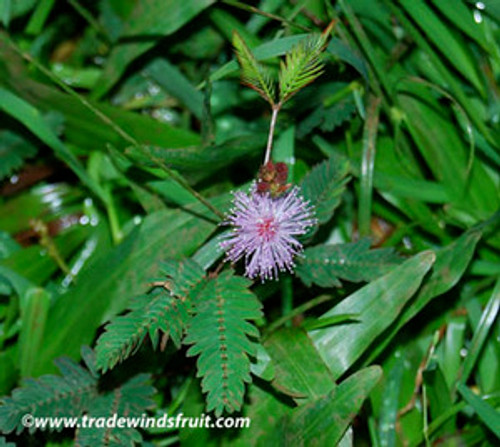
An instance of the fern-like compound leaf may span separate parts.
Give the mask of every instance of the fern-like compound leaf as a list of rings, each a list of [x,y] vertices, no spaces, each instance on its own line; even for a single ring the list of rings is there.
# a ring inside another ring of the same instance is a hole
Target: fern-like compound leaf
[[[15,133],[8,131],[0,131],[0,158],[2,161],[0,164],[0,180],[2,180],[23,165],[25,159],[32,157],[37,154],[37,148],[30,142]]]
[[[171,338],[175,344],[179,346],[183,331],[188,315],[185,303],[171,296],[168,291],[157,288],[150,293],[137,297],[131,303],[129,312],[124,315],[115,318],[105,327],[105,331],[99,338],[96,345],[97,367],[105,372],[135,353],[148,334],[156,349],[159,340],[160,332]]]
[[[330,245],[320,245],[308,248],[304,252],[304,256],[300,258],[295,272],[307,286],[314,284],[323,287],[341,286],[340,279],[356,282],[371,281],[385,274],[403,260],[392,249],[386,248],[370,250],[370,239],[366,238],[353,243]]]
[[[314,167],[304,179],[302,186],[303,196],[313,204],[319,224],[323,224],[330,220],[335,210],[340,204],[341,196],[344,191],[349,180],[348,174],[350,169],[348,160],[344,157],[338,156],[333,156]]]
[[[242,82],[253,89],[272,105],[274,105],[275,99],[275,86],[270,74],[256,59],[240,35],[236,31],[233,34],[233,44],[241,69],[241,74]]]
[[[290,99],[293,95],[306,86],[311,83],[322,74],[324,65],[321,59],[321,55],[326,43],[326,35],[312,36],[303,40],[293,47],[291,51],[286,54],[285,61],[281,63],[279,78],[280,96],[280,102],[283,103]]]
[[[209,281],[196,300],[195,314],[188,328],[184,343],[192,345],[188,351],[187,356],[199,356],[197,361],[198,377],[202,377],[202,390],[207,393],[207,411],[215,410],[216,415],[220,415],[225,410],[230,413],[241,408],[245,390],[245,382],[251,382],[249,356],[255,355],[257,343],[253,340],[259,336],[258,329],[250,322],[261,317],[261,305],[256,296],[248,289],[250,281],[244,278],[236,276],[230,271],[226,271]]]
[[[92,426],[79,428],[76,433],[75,444],[81,447],[107,446],[112,447],[142,445],[142,437],[137,428],[147,428],[147,418],[145,411],[153,407],[154,403],[151,399],[155,391],[149,383],[151,377],[147,374],[140,374],[131,379],[123,385],[103,395],[98,396],[94,401],[86,416],[89,421],[92,417]],[[128,418],[129,425],[120,426],[119,418]]]
[[[161,286],[155,287],[150,293],[137,297],[133,300],[127,313],[115,318],[106,326],[105,331],[97,341],[96,350],[96,357],[97,367],[104,372],[110,369],[136,352],[148,335],[156,350],[162,333],[165,341],[170,337],[176,346],[180,346],[185,327],[189,318],[188,310],[191,297],[203,284],[205,273],[201,267],[190,259],[181,262],[169,260],[162,264],[162,270],[166,277],[162,279]]]
[[[322,105],[315,107],[313,111],[304,119],[300,122],[297,128],[297,136],[302,138],[311,133],[314,129],[318,128],[325,132],[331,132],[348,120],[356,113],[356,106],[354,100],[350,97],[340,101],[329,107]]]
[[[92,401],[97,396],[97,379],[91,375],[88,371],[69,359],[63,358],[55,361],[62,376],[48,375],[43,376],[38,379],[25,379],[20,388],[15,389],[10,397],[2,398],[0,406],[0,432],[9,434],[15,430],[18,434],[23,430],[22,417],[28,414],[37,417],[76,417],[89,408]],[[52,429],[59,431],[64,427],[60,426]],[[35,431],[36,426],[31,426],[30,432]],[[48,425],[45,429],[51,429]]]
[[[161,263],[161,270],[167,279],[166,287],[170,292],[170,294],[184,301],[190,299],[198,293],[199,289],[204,286],[205,272],[200,265],[191,259],[186,259],[181,262],[177,260],[168,260]]]

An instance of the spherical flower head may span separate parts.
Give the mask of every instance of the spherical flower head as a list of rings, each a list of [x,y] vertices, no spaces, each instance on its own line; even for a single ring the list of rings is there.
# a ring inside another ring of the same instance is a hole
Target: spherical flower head
[[[316,222],[312,206],[301,196],[298,187],[293,187],[285,193],[277,197],[272,197],[269,192],[260,193],[254,183],[249,193],[241,192],[234,193],[233,206],[224,224],[232,226],[232,231],[220,244],[230,262],[235,262],[243,258],[245,259],[245,276],[252,278],[260,277],[262,281],[277,278],[280,271],[288,271],[293,272],[294,263],[293,258],[302,252],[303,248],[297,237],[306,233]]]

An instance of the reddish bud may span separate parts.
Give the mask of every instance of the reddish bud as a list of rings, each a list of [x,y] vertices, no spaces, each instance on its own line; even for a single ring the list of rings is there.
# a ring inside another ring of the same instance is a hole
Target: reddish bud
[[[270,185],[270,193],[272,197],[278,197],[282,195],[284,193],[290,188],[291,184],[282,185],[275,183],[274,183]]]
[[[270,184],[266,182],[260,181],[257,184],[257,192],[262,194],[263,193],[267,192],[270,188]]]
[[[276,175],[276,181],[281,184],[283,184],[287,181],[288,175],[288,168],[286,164],[281,162],[277,163],[276,163],[275,167]]]
[[[286,164],[282,162],[274,163],[271,161],[260,167],[258,175],[257,190],[258,193],[262,194],[269,191],[272,197],[278,197],[289,189],[290,185],[286,183],[288,176],[288,168]]]
[[[261,167],[259,171],[259,179],[262,181],[269,182],[273,180],[275,176],[275,168],[274,164],[270,161],[269,162],[262,166]]]

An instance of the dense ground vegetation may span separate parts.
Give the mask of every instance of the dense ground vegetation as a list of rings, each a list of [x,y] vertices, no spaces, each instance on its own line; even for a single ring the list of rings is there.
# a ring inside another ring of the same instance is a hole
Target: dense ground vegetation
[[[202,0],[0,0],[0,377],[0,445],[44,445],[327,446],[331,445],[416,446],[421,445],[488,446],[500,443],[500,95],[500,6],[496,0],[473,2],[462,0],[264,0],[253,2]],[[227,218],[235,190],[247,192],[262,165],[271,121],[277,117],[271,161],[288,165],[288,177],[275,185],[294,184],[315,209],[316,225],[299,233],[304,250],[292,272],[281,272],[277,280],[246,279],[244,261],[225,263],[220,241],[228,237]],[[39,416],[182,415],[250,416],[250,429],[110,428],[44,431],[22,427],[24,414]]]

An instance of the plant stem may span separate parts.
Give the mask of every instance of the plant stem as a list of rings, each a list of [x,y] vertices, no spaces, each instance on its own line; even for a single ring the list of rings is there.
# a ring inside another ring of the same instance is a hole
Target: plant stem
[[[265,165],[270,161],[271,155],[274,132],[278,114],[282,106],[281,102],[276,104],[272,108],[272,115],[269,132],[265,156],[263,165]]]
[[[109,184],[105,185],[106,189],[107,200],[106,209],[110,226],[111,233],[114,244],[117,245],[120,243],[123,238],[123,234],[121,230],[118,217],[117,212],[113,198],[112,189]]]
[[[186,179],[179,174],[175,171],[169,168],[162,160],[155,157],[150,154],[141,146],[136,146],[145,154],[156,164],[162,169],[176,182],[181,186],[188,191],[201,203],[208,209],[221,219],[225,219],[225,215],[214,206],[198,192],[190,186]]]
[[[76,0],[68,0],[68,2],[90,25],[93,28],[103,37],[106,39],[107,43],[110,43],[111,40],[108,33],[104,27],[95,19],[91,13]]]
[[[274,14],[264,11],[253,6],[247,5],[244,3],[234,0],[222,0],[222,2],[227,4],[241,9],[247,11],[266,17],[270,19],[278,21],[288,25],[302,30],[308,32],[313,31],[309,28],[300,24],[295,23],[292,21]]]

